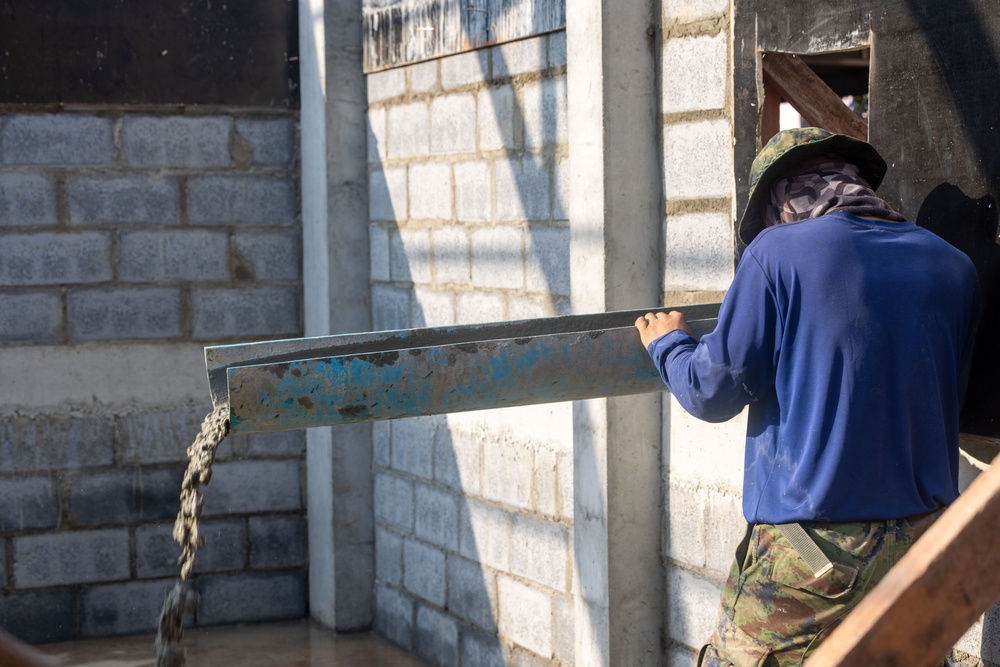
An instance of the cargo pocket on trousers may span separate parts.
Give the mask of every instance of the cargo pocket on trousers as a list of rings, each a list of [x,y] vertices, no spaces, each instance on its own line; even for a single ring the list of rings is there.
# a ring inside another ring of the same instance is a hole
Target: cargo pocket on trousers
[[[756,639],[739,627],[727,614],[712,639],[715,643],[711,643],[703,647],[704,662],[698,663],[707,667],[763,667],[767,659],[771,654],[771,647]]]
[[[825,598],[833,600],[840,598],[851,592],[857,579],[858,571],[855,567],[834,563],[832,569],[816,577],[795,549],[774,543],[772,547],[772,562],[771,579],[779,584]]]

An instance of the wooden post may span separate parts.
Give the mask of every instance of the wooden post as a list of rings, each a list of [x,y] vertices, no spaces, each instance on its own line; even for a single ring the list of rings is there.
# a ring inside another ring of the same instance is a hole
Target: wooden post
[[[983,472],[818,649],[806,663],[807,667],[850,667],[860,665],[938,667],[960,636],[1000,597],[1000,487],[1000,457],[996,457],[987,472]]]
[[[804,117],[811,125],[866,141],[868,137],[868,127],[866,122],[851,111],[834,91],[800,59],[792,55],[782,53],[770,52],[763,55],[762,64],[765,87],[771,86]]]

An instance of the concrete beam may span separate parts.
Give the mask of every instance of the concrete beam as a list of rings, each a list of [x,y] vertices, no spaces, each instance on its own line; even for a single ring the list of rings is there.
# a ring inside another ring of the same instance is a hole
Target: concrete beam
[[[306,333],[307,337],[370,330],[367,194],[366,94],[361,55],[361,0],[299,0],[301,105],[303,268]],[[307,430],[307,458],[310,612],[315,619],[341,632],[368,629],[373,617],[374,529],[371,465],[372,445],[370,424]]]
[[[611,0],[575,0],[567,5],[568,95],[570,173],[571,301],[574,313],[652,307],[660,301],[661,189],[654,34],[658,11],[653,0],[625,4]],[[660,395],[652,395],[582,401],[574,403],[574,529],[576,621],[575,654],[578,665],[655,665],[662,659],[663,575],[659,551],[662,499],[660,476]]]

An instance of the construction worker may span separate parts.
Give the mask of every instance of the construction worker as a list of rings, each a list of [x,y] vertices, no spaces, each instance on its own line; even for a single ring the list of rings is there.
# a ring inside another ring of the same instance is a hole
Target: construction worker
[[[713,332],[696,342],[680,312],[648,314],[635,322],[643,343],[674,397],[693,416],[713,423],[728,420],[749,406],[744,469],[743,513],[749,525],[724,588],[718,626],[699,657],[699,665],[748,667],[799,665],[878,581],[957,495],[959,413],[968,376],[980,301],[976,272],[969,257],[899,214],[874,194],[888,167],[871,144],[813,127],[781,131],[758,154],[751,168],[749,201],[738,228],[746,247]]]

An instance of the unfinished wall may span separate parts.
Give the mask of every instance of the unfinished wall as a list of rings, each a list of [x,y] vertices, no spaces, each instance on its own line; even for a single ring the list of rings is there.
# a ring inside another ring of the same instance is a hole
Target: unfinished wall
[[[566,209],[565,35],[559,32],[374,74],[368,77],[372,303],[374,328],[389,329],[541,317],[567,313],[569,290],[569,234]],[[573,661],[572,544],[572,441],[570,405],[552,405],[386,422],[375,424],[376,631],[438,665],[569,664]]]
[[[670,0],[664,3],[661,83],[663,123],[664,219],[664,303],[668,305],[720,301],[732,278],[734,250],[733,215],[733,173],[730,4],[722,0]],[[663,550],[666,574],[666,663],[674,667],[695,664],[696,652],[707,639],[714,626],[720,591],[745,525],[741,509],[743,453],[745,421],[742,416],[721,425],[703,423],[689,416],[674,399],[663,400],[663,469],[664,481]]]
[[[202,350],[204,344],[300,334],[301,282],[295,113],[289,110],[227,109],[183,113],[173,108],[78,107],[73,109],[8,107],[0,118],[0,437],[0,627],[33,642],[154,630],[164,588],[175,578],[179,548],[170,537],[187,447],[210,406]],[[305,443],[300,432],[232,438],[224,443],[206,497],[204,529],[208,540],[196,569],[203,601],[195,622],[200,625],[304,616],[306,607],[302,457]]]

